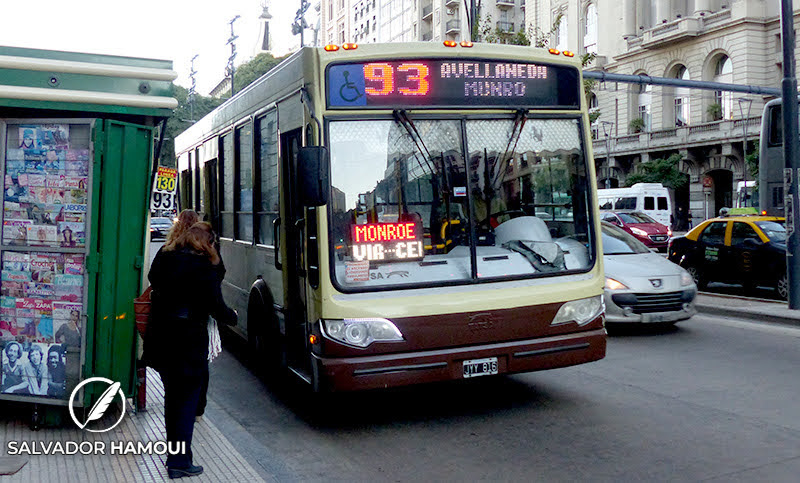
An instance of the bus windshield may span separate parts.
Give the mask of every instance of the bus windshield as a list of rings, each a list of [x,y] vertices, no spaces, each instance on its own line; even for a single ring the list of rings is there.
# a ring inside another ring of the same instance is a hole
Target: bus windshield
[[[499,279],[543,276],[590,269],[596,254],[590,237],[589,184],[578,119],[536,119],[520,114],[510,119],[410,119],[401,111],[392,120],[338,120],[328,122],[331,169],[330,227],[333,277],[340,289],[355,290],[451,283],[467,283],[480,279]]]

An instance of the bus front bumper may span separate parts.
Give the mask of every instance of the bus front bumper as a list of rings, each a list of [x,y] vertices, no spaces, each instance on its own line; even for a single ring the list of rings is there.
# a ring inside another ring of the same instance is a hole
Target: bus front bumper
[[[602,359],[606,352],[606,329],[599,328],[593,330],[550,337],[482,345],[417,352],[348,358],[327,358],[312,354],[312,361],[319,385],[318,390],[333,392],[363,390],[460,379],[465,378],[465,361],[471,361],[496,358],[497,374],[511,374],[576,365]]]

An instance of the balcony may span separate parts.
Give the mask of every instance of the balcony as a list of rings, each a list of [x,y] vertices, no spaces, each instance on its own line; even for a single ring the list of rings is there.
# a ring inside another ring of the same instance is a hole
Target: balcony
[[[421,40],[424,41],[431,41],[432,39],[432,33],[430,32],[426,33],[423,33],[421,36]]]
[[[422,19],[428,21],[432,20],[433,9],[433,5],[428,5],[422,8]]]
[[[499,8],[506,9],[513,8],[515,5],[515,0],[496,0],[496,6]],[[524,4],[524,0],[521,0],[521,3]]]
[[[748,140],[757,139],[760,133],[760,117],[752,117],[746,119],[724,120],[679,127],[675,127],[652,131],[618,136],[609,139],[609,147],[613,156],[622,156],[639,154],[645,152],[654,152],[674,150],[719,144],[741,146],[743,133],[741,126],[746,125]],[[601,137],[593,141],[593,150],[596,157],[606,157],[607,149],[606,139]]]
[[[460,19],[453,19],[446,22],[445,30],[446,34],[452,34],[460,32],[461,23]]]
[[[460,4],[460,0],[446,0],[445,5],[447,8],[452,9],[456,9],[458,8]]]
[[[658,47],[696,37],[701,33],[701,18],[684,18],[658,25],[644,32],[641,46],[647,48]]]
[[[504,34],[514,34],[514,23],[505,21],[497,21],[496,24],[496,28],[499,33]]]

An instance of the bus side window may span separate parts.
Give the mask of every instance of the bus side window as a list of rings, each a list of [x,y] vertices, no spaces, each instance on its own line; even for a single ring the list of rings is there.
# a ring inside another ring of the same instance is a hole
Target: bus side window
[[[271,246],[275,245],[273,223],[278,216],[279,210],[278,152],[277,117],[277,110],[273,110],[257,120],[257,131],[259,135],[258,169],[260,170],[260,204],[257,209],[258,237],[258,243]]]
[[[650,196],[646,196],[648,197],[644,197],[644,210],[654,210],[655,208],[655,201],[654,197]]]
[[[600,210],[609,210],[613,209],[612,201],[609,199],[604,199],[606,200],[601,200]]]
[[[658,206],[658,210],[668,210],[668,205],[667,198],[665,197],[659,197],[657,198]]]
[[[232,239],[234,235],[234,157],[233,132],[229,132],[222,136],[220,153],[222,186],[222,196],[220,197],[221,229],[221,236]]]

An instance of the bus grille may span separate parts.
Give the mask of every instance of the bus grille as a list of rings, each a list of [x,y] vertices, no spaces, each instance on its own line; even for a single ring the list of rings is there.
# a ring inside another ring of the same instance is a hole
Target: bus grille
[[[614,303],[622,308],[627,307],[631,307],[632,311],[637,314],[678,311],[683,309],[682,292],[674,292],[653,294],[645,293],[621,294],[622,297],[615,295],[611,296]],[[631,296],[636,299],[633,301]]]

